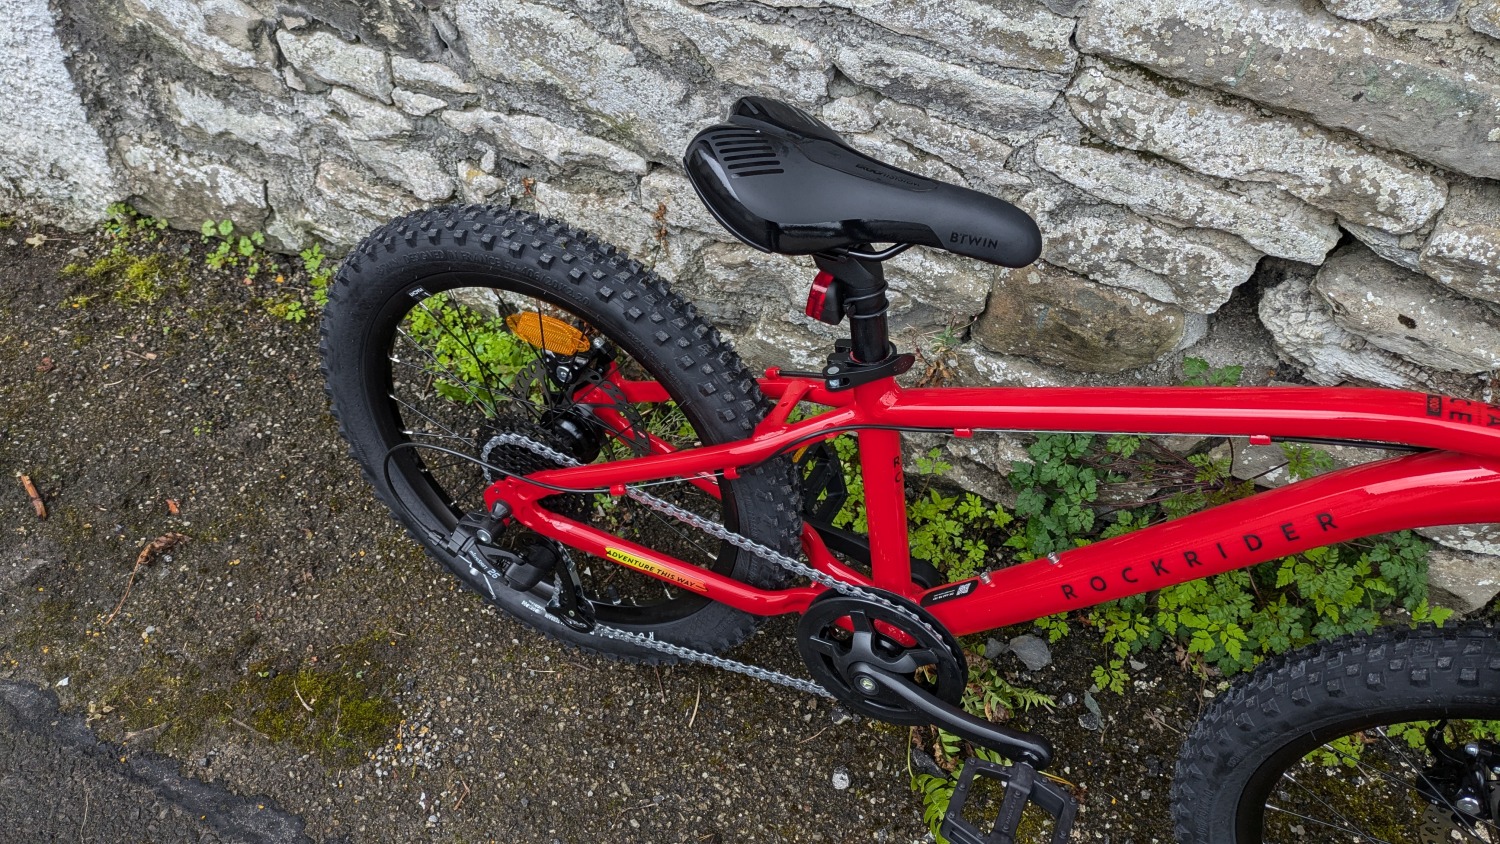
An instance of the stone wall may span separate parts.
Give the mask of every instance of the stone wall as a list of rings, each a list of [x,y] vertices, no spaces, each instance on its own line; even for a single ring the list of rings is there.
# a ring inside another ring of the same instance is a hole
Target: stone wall
[[[805,262],[759,254],[730,240],[697,202],[677,163],[688,138],[747,92],[782,97],[820,115],[862,149],[911,170],[1005,196],[1037,216],[1046,237],[1043,263],[1012,273],[920,249],[891,262],[896,321],[907,346],[945,343],[940,363],[965,379],[1017,383],[1174,383],[1184,352],[1221,364],[1245,364],[1248,384],[1286,378],[1436,390],[1491,400],[1500,354],[1500,0],[724,0],[4,0],[8,27],[0,36],[0,102],[15,119],[0,127],[0,206],[82,226],[118,199],[186,228],[226,217],[290,250],[318,240],[336,254],[386,218],[414,206],[450,202],[510,202],[569,219],[624,247],[674,280],[758,363],[809,363],[822,355],[832,334],[799,314],[810,272]],[[1500,551],[1500,536],[1492,528],[1466,540],[1469,550]]]

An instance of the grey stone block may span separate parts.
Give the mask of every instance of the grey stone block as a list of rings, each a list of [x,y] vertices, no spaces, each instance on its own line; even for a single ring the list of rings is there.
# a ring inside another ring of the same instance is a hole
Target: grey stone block
[[[1323,4],[1330,12],[1345,19],[1362,21],[1380,18],[1393,20],[1416,21],[1440,21],[1453,19],[1459,5],[1458,0],[1322,0]]]
[[[1046,121],[1058,91],[1045,86],[1048,80],[1037,79],[1038,87],[1028,87],[987,77],[972,69],[906,50],[873,43],[860,43],[840,49],[835,58],[838,68],[853,80],[882,90],[889,96],[910,104],[920,105],[930,113],[937,113],[954,122],[981,131],[1021,130],[1037,126]]]
[[[316,31],[304,35],[283,30],[276,33],[277,41],[289,63],[303,73],[326,84],[346,86],[374,99],[389,103],[394,85],[386,54],[374,48],[349,42],[330,32]]]
[[[1470,175],[1500,179],[1500,89],[1493,65],[1453,52],[1440,62],[1431,60],[1427,52],[1360,24],[1345,22],[1298,0],[1094,0],[1081,20],[1076,38],[1082,51],[1138,64],[1170,77],[1232,93],[1280,109],[1307,115],[1322,125],[1354,132],[1372,141]]]
[[[1451,191],[1448,205],[1439,217],[1430,238],[1420,254],[1420,270],[1457,293],[1500,304],[1500,184],[1487,181],[1473,181],[1455,185]]]
[[[70,75],[63,47],[54,31],[54,20],[46,0],[19,0],[7,5],[5,26],[0,27],[0,74],[8,81],[0,87],[0,106],[7,116],[25,115],[25,120],[7,119],[0,131],[0,203],[9,208],[24,208],[46,219],[78,230],[95,224],[111,201],[124,198],[124,192],[110,164],[105,143],[89,120],[78,90]]]
[[[1136,291],[1158,301],[1178,305],[1192,312],[1211,313],[1227,301],[1233,289],[1250,277],[1261,254],[1237,237],[1219,231],[1185,229],[1158,223],[1120,207],[1063,195],[1052,187],[1041,187],[1021,198],[1018,204],[1033,214],[1046,234],[1042,256],[1046,261],[1103,283]]]
[[[1446,201],[1447,184],[1399,156],[1374,152],[1317,127],[1288,118],[1266,116],[1245,105],[1219,101],[1205,92],[1171,89],[1137,72],[1115,67],[1093,67],[1082,72],[1068,91],[1068,101],[1078,119],[1095,133],[1117,145],[1162,156],[1199,173],[1243,181],[1266,182],[1282,188],[1310,204],[1357,223],[1396,233],[1411,232],[1431,220]]]
[[[467,0],[452,7],[452,13],[478,75],[519,86],[534,86],[568,101],[573,107],[599,120],[613,140],[631,142],[659,161],[675,161],[694,132],[713,119],[722,118],[722,104],[704,99],[701,82],[690,87],[685,79],[672,75],[625,46],[596,31],[577,15],[549,5],[511,0]]]
[[[1465,20],[1471,29],[1493,38],[1500,39],[1500,0],[1482,0],[1470,9]]]
[[[821,49],[789,27],[775,26],[707,14],[671,0],[634,0],[626,6],[627,19],[643,45],[665,58],[688,57],[703,67],[706,72],[724,81],[806,106],[815,102],[826,93],[830,66]]]
[[[941,47],[942,52],[984,63],[1006,67],[1071,74],[1077,63],[1077,54],[1070,44],[1075,22],[1024,0],[919,0],[915,2],[863,2],[846,0],[846,4],[862,17],[890,31],[923,39]]]
[[[1121,150],[1071,145],[1052,139],[1040,139],[1035,146],[1035,159],[1044,169],[1096,197],[1181,227],[1215,229],[1236,235],[1263,253],[1319,265],[1341,236],[1331,213],[1320,211],[1272,185],[1249,183],[1220,186],[1170,163]]]
[[[1271,334],[1274,347],[1280,357],[1298,365],[1309,380],[1325,386],[1334,386],[1350,381],[1395,388],[1418,389],[1430,386],[1432,381],[1429,375],[1400,356],[1374,346],[1335,323],[1331,306],[1312,291],[1310,274],[1305,276],[1293,275],[1265,291],[1259,303],[1259,317]]]
[[[1340,251],[1326,263],[1313,283],[1313,289],[1332,306],[1335,322],[1342,328],[1365,339],[1372,344],[1426,366],[1451,372],[1479,373],[1500,367],[1500,316],[1454,294],[1425,277],[1384,261],[1363,246],[1354,245]]]
[[[643,175],[649,170],[646,160],[628,149],[585,133],[556,124],[544,118],[520,113],[508,114],[492,111],[473,109],[462,111],[446,111],[441,116],[441,121],[467,135],[482,135],[493,138],[509,158],[529,164],[545,161],[562,170],[572,170],[581,167],[597,167],[611,172]]]
[[[123,0],[123,6],[132,19],[144,23],[175,51],[189,58],[195,65],[218,72],[229,73],[256,68],[270,69],[269,56],[253,33],[264,17],[248,4],[235,0]]]
[[[139,197],[139,211],[163,218],[182,228],[196,228],[205,219],[231,219],[241,230],[259,230],[266,218],[268,208],[264,181],[247,176],[235,167],[195,156],[183,150],[150,142],[121,139],[117,144],[130,192]]]
[[[1024,355],[1052,365],[1082,371],[1112,373],[1143,366],[1172,351],[1184,334],[1185,314],[1180,307],[1164,304],[1132,291],[1104,286],[1042,262],[1026,268],[1006,272],[996,281],[987,308],[972,330],[975,341],[997,353]]]
[[[1430,601],[1441,606],[1446,606],[1463,615],[1484,608],[1500,591],[1500,558],[1468,553],[1438,546],[1429,552],[1429,570]]]

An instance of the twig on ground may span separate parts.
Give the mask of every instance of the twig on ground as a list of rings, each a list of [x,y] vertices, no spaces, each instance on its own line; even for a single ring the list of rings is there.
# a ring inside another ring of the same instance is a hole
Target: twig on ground
[[[140,737],[157,731],[167,726],[170,721],[135,731],[127,732],[123,739],[123,743],[128,743]]]
[[[38,518],[45,520],[47,516],[47,510],[44,502],[41,496],[29,475],[21,474],[19,478],[30,500],[34,510]]]
[[[820,736],[830,728],[826,727],[811,736],[797,742],[799,745],[810,742]]]
[[[295,679],[293,683],[294,688],[294,692],[299,702],[306,711],[313,714],[314,710],[313,707],[304,699],[300,692],[300,689]]]
[[[463,788],[463,792],[457,799],[451,808],[452,811],[458,811],[462,805],[464,801],[469,795],[471,791],[470,787],[462,779],[458,782]]]
[[[693,709],[690,718],[688,726],[690,728],[692,727],[695,721],[701,699],[701,686],[695,690],[695,700]]]
[[[229,720],[236,725],[269,741],[271,739],[266,734],[243,722],[238,719],[231,716]]]
[[[115,608],[102,625],[108,627],[118,615],[130,593],[136,575],[141,568],[148,564],[155,555],[168,549],[188,539],[186,535],[174,532],[162,535],[153,540],[144,547],[138,556],[128,579],[126,588]]]

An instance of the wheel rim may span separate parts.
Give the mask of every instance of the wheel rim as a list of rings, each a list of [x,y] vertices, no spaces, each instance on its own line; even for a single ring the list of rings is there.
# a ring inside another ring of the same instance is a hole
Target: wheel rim
[[[659,380],[662,374],[641,360],[647,356],[618,333],[591,323],[550,292],[521,283],[462,275],[427,277],[391,299],[376,322],[366,358],[370,411],[387,446],[416,443],[392,455],[387,465],[393,490],[414,519],[433,539],[443,539],[462,515],[482,506],[482,492],[494,476],[471,460],[439,451],[436,446],[479,458],[495,433],[515,429],[515,419],[527,420],[522,434],[559,451],[582,440],[598,440],[599,454],[582,454],[585,463],[642,454],[642,430],[677,449],[701,442],[705,421],[693,417],[693,408],[675,403],[629,403],[620,396],[593,394],[594,415],[568,415],[561,389],[549,371],[556,359],[520,336],[528,324],[506,323],[506,316],[534,314],[565,323],[588,339],[603,338],[623,375],[634,380]],[[589,494],[551,496],[542,502],[546,507],[702,567],[726,573],[733,568],[735,549],[629,500]],[[704,598],[604,561],[581,558],[576,562],[602,622],[623,626],[647,626],[680,619],[709,605]],[[737,530],[732,486],[723,484],[723,502],[684,481],[652,487],[653,494]],[[508,531],[501,545],[516,551],[541,538],[516,526]],[[534,465],[500,467],[521,473],[556,467],[543,460]],[[625,421],[602,423],[599,407]],[[545,582],[536,590],[543,599],[551,590]]]
[[[1446,746],[1455,749],[1472,740],[1500,736],[1500,711],[1458,712],[1447,722],[1408,720],[1433,713],[1427,711],[1377,715],[1316,730],[1273,755],[1250,778],[1237,811],[1236,841],[1274,843],[1316,840],[1334,842],[1452,844],[1463,842],[1500,843],[1500,829],[1493,811],[1497,783],[1487,764],[1482,767],[1484,784],[1475,789],[1482,804],[1479,818],[1458,811],[1458,790],[1432,768],[1436,758],[1426,744],[1427,731],[1439,726]]]

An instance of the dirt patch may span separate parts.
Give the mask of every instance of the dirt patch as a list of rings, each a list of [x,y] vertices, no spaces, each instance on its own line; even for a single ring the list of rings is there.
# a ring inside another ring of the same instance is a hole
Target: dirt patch
[[[296,274],[282,263],[248,283],[231,271],[208,271],[198,238],[169,232],[143,256],[115,261],[109,240],[17,224],[0,236],[0,459],[8,504],[0,513],[0,677],[47,686],[110,742],[169,753],[188,775],[246,794],[264,793],[306,821],[307,834],[320,841],[913,841],[924,837],[919,803],[908,787],[907,731],[861,721],[833,725],[828,702],[697,667],[656,670],[614,665],[544,642],[455,587],[374,503],[335,434],[316,369],[316,327],[279,318]],[[1179,733],[1198,709],[1198,687],[1164,655],[1148,655],[1136,688],[1123,697],[1102,695],[1099,731],[1080,727],[1089,670],[1103,656],[1096,639],[1081,631],[1055,647],[1057,662],[1032,676],[1002,656],[1003,670],[1070,703],[1016,722],[1049,735],[1060,749],[1056,770],[1086,795],[1079,840],[1167,840],[1166,793]],[[740,650],[736,656],[800,674],[783,619]],[[142,567],[112,623],[139,551],[171,531],[188,538]],[[38,521],[14,473],[30,475],[51,512]]]

